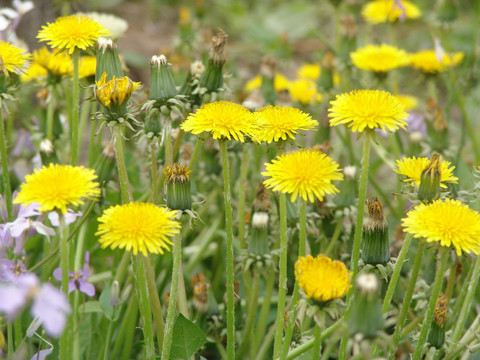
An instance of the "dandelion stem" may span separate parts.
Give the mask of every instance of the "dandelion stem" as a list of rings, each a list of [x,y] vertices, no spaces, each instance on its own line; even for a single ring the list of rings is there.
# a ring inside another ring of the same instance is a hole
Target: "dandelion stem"
[[[72,104],[71,125],[72,145],[71,154],[72,158],[71,160],[73,166],[76,166],[78,162],[79,144],[79,126],[78,122],[79,114],[79,51],[77,48],[73,53],[72,57],[73,63],[73,72],[72,95]]]
[[[270,307],[272,298],[272,294],[275,280],[275,273],[271,269],[264,283],[263,301],[258,320],[255,332],[257,334],[264,334],[266,330],[267,326],[268,316],[270,312]],[[256,337],[254,349],[256,350],[260,348],[263,341],[263,337]]]
[[[122,201],[123,204],[127,203],[131,201],[131,196],[129,192],[129,186],[128,175],[125,163],[125,159],[124,155],[123,144],[122,130],[120,126],[113,126],[114,143],[115,153],[117,162],[117,166],[119,174],[119,179]]]
[[[199,137],[198,136],[195,144],[194,149],[194,150],[188,165],[188,170],[193,170],[195,166],[202,149],[204,142],[204,140]]]
[[[234,280],[233,257],[233,239],[232,216],[230,180],[230,173],[227,154],[227,147],[226,140],[222,139],[219,139],[219,144],[222,160],[224,180],[224,197],[226,221],[227,242],[226,245],[226,260],[227,282],[227,349],[228,359],[235,359],[235,323],[234,300]]]
[[[419,337],[413,357],[413,360],[420,360],[422,357],[423,349],[428,333],[430,329],[434,313],[436,302],[441,289],[442,285],[443,276],[447,266],[449,253],[450,248],[446,247],[441,247],[439,251],[439,258],[437,262],[437,270],[434,282],[432,286],[432,292],[430,300]]]
[[[4,184],[5,200],[7,209],[8,221],[10,222],[13,220],[12,215],[12,193],[10,180],[10,176],[8,166],[8,158],[7,145],[5,137],[5,128],[3,114],[0,108],[0,153],[2,164],[3,186]]]
[[[157,340],[159,350],[162,349],[163,345],[164,331],[164,325],[163,318],[162,309],[155,280],[155,274],[152,266],[150,261],[147,257],[145,263],[145,268],[146,276],[148,284],[148,293],[150,298]]]
[[[157,177],[158,168],[157,167],[156,148],[156,144],[152,143],[150,147],[151,153],[151,170],[152,178],[151,182],[152,190],[152,202],[157,205],[158,198]]]
[[[246,249],[245,228],[245,211],[246,195],[247,179],[249,159],[249,148],[247,144],[243,144],[241,162],[240,172],[240,176],[238,184],[238,217],[237,215],[238,223],[238,236],[240,243],[240,249]]]
[[[169,302],[167,313],[166,323],[163,343],[162,354],[161,359],[170,359],[170,353],[173,336],[173,332],[176,316],[176,312],[178,292],[178,282],[179,278],[178,274],[181,260],[181,234],[177,234],[174,238],[173,250],[173,259],[172,276],[170,293]]]
[[[287,248],[287,224],[286,201],[286,194],[281,192],[279,196],[280,208],[280,245],[279,274],[279,283],[278,298],[275,335],[274,342],[274,359],[276,359],[280,356],[283,334],[284,321],[285,301],[287,289],[287,257],[288,253]]]
[[[60,244],[61,266],[61,271],[62,275],[61,282],[61,286],[62,290],[68,299],[68,286],[69,278],[68,280],[69,258],[68,228],[65,222],[65,218],[63,213],[59,212],[59,220],[60,226],[59,230],[60,236]],[[70,354],[69,347],[69,339],[70,341],[69,333],[71,329],[70,323],[72,318],[68,317],[68,323],[65,330],[62,334],[60,340],[60,358],[65,359],[69,358]]]
[[[54,115],[54,111],[55,89],[54,85],[49,85],[48,88],[48,99],[47,110],[46,127],[47,131],[46,131],[47,138],[53,145],[53,133]]]
[[[450,340],[453,344],[457,343],[460,338],[461,334],[465,332],[463,330],[464,328],[465,322],[473,300],[479,279],[480,273],[480,258],[478,255],[474,264],[472,275],[470,281],[468,285],[468,289],[459,315],[458,315],[454,330]]]
[[[314,341],[312,359],[319,359],[320,355],[321,345],[322,341],[321,336],[321,327],[316,320],[315,322],[314,337]]]
[[[382,308],[382,312],[385,313],[389,310],[390,306],[400,274],[412,240],[413,236],[408,232],[405,237],[404,242],[400,251],[399,255],[395,264],[394,270],[387,289]]]
[[[145,359],[150,360],[155,360],[155,352],[152,322],[152,313],[150,305],[150,300],[148,292],[148,284],[145,269],[145,264],[148,259],[140,253],[136,255],[132,255],[132,262],[134,271],[136,292],[143,328],[145,352]],[[168,356],[164,358],[168,360]]]
[[[408,311],[410,307],[411,301],[415,287],[421,265],[424,250],[426,243],[425,241],[419,241],[418,244],[416,255],[411,275],[410,276],[409,285],[403,301],[399,317],[396,324],[395,329],[393,336],[393,348],[389,354],[389,359],[393,359],[395,355],[397,347],[400,341],[402,334],[402,330],[404,326]]]
[[[95,118],[92,118],[90,124],[89,154],[88,163],[89,168],[92,168],[95,160],[95,155],[97,155],[95,151],[95,140],[96,126],[96,122]],[[96,111],[97,102],[93,102],[91,106],[91,114],[94,114]]]

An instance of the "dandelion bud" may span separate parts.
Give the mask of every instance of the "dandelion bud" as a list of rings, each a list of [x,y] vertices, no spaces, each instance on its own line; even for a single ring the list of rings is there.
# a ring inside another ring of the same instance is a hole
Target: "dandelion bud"
[[[53,163],[59,163],[59,160],[56,154],[53,144],[47,138],[40,143],[40,147],[39,149],[40,155],[42,162],[43,165],[48,166],[48,164]]]
[[[275,57],[271,56],[263,57],[260,69],[261,79],[262,77],[261,86],[261,93],[267,104],[274,104],[277,98],[274,85],[274,81],[276,70],[277,61]]]
[[[124,74],[120,60],[117,47],[113,40],[101,37],[97,40],[97,64],[95,76],[95,80],[97,83],[105,72],[107,75],[106,80],[111,80],[115,77],[120,78],[124,76]]]
[[[208,293],[208,285],[205,278],[204,274],[199,273],[191,279],[191,283],[193,290],[193,300],[192,302],[195,309],[200,313],[205,313],[209,310]]]
[[[166,167],[163,172],[166,176],[165,182],[167,190],[166,193],[167,201],[167,205],[170,209],[177,210],[186,210],[191,209],[191,198],[190,181],[189,176],[192,171],[187,169],[187,166],[183,166],[179,162]]]
[[[120,290],[119,289],[119,285],[118,281],[114,280],[111,286],[110,293],[110,305],[113,306],[118,306],[119,304],[119,294]]]
[[[370,264],[374,265],[381,264],[385,264],[390,260],[388,225],[383,212],[383,206],[377,197],[372,199],[367,200],[366,204],[369,212],[370,218],[364,225],[362,235],[362,258],[366,264]]]
[[[248,245],[248,251],[253,254],[258,255],[264,255],[269,252],[268,239],[268,234],[269,230],[268,226],[269,222],[269,214],[271,203],[268,191],[262,182],[257,189],[257,192],[253,204],[254,212],[250,224],[251,226],[250,237]]]
[[[373,338],[378,330],[382,329],[384,321],[382,313],[381,304],[379,294],[380,286],[378,278],[372,273],[358,275],[356,282],[356,292],[355,301],[352,308],[351,316],[349,320],[350,333],[360,333],[369,338]]]
[[[447,297],[443,294],[442,294],[437,297],[434,313],[434,315],[429,333],[427,341],[433,346],[438,349],[442,347],[444,343],[445,337],[445,326],[448,308],[448,301]]]
[[[177,93],[172,73],[166,58],[163,54],[158,56],[153,56],[150,63],[151,65],[151,71],[150,84],[149,99],[158,101],[159,105],[164,105],[167,100],[174,98],[177,94]]]
[[[334,64],[334,60],[335,58],[333,53],[329,52],[325,54],[322,60],[322,71],[317,81],[317,87],[320,92],[327,92],[333,88],[334,84],[333,80]]]
[[[210,92],[215,92],[223,87],[223,66],[226,61],[225,53],[224,49],[227,41],[227,34],[223,30],[219,29],[218,34],[212,38],[211,45],[211,55],[205,70],[203,73],[199,84],[201,88],[206,88]]]
[[[431,159],[429,163],[426,168],[422,171],[420,185],[418,191],[418,200],[425,202],[430,202],[438,198],[440,192],[441,174],[442,176],[441,167],[441,158],[439,154],[433,154]]]
[[[95,89],[95,94],[96,98],[106,109],[110,114],[114,114],[121,116],[125,114],[127,103],[134,91],[140,86],[140,82],[134,82],[126,76],[122,78],[117,78],[114,76],[111,81],[107,81],[108,74],[104,72],[99,81],[96,82]]]

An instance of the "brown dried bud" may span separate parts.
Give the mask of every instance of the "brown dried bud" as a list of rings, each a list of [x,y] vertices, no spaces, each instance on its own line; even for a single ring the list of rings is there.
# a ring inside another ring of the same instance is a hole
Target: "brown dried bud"
[[[212,37],[211,42],[211,59],[214,64],[224,64],[226,60],[225,53],[225,46],[227,42],[228,35],[221,29],[218,29],[218,32],[216,36]]]
[[[271,202],[269,193],[267,189],[262,182],[261,182],[257,188],[256,195],[254,200],[253,205],[255,211],[265,212],[269,212],[271,207]]]
[[[438,325],[442,326],[445,324],[447,315],[448,307],[448,300],[446,296],[447,295],[442,294],[437,297],[434,313],[434,320]]]
[[[203,313],[207,312],[209,307],[208,300],[208,285],[205,276],[200,273],[195,276],[191,278],[191,283],[193,290],[193,303],[192,301],[194,307],[198,312]]]
[[[341,24],[340,31],[342,36],[348,38],[353,38],[357,33],[357,29],[354,16],[352,14],[348,14],[343,16],[340,18],[340,26]]]

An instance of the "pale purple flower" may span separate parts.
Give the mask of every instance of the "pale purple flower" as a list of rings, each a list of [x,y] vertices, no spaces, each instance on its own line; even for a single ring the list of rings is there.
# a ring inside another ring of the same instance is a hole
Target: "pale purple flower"
[[[67,209],[67,213],[65,214],[64,215],[65,224],[68,225],[76,221],[76,218],[82,215],[82,213],[80,212],[75,212],[69,209]],[[58,212],[54,211],[48,213],[48,217],[50,221],[53,226],[58,227],[60,223],[59,216]]]
[[[34,356],[30,359],[33,360],[45,360],[47,356],[51,354],[53,351],[53,347],[50,347],[52,348],[40,350],[38,353],[34,354]]]
[[[8,283],[0,283],[0,313],[4,313],[9,320],[14,320],[18,314],[26,305],[33,290],[38,288],[39,282],[37,276],[32,273],[24,273],[13,279]]]
[[[392,7],[393,9],[391,10],[400,10],[401,12],[401,14],[399,18],[400,22],[404,22],[406,18],[406,8],[402,2],[401,0],[394,0],[394,4]],[[396,6],[397,9],[395,9]]]
[[[87,282],[89,275],[89,253],[90,252],[86,251],[85,256],[84,267],[76,272],[70,271],[68,273],[69,277],[73,277],[69,281],[69,293],[76,289],[84,293],[89,296],[95,296],[95,287],[91,284]],[[62,281],[62,273],[61,268],[54,269],[53,275],[58,281]]]

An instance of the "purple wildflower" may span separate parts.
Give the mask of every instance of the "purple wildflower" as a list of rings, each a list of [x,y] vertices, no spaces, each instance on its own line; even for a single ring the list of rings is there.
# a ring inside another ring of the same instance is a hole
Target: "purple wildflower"
[[[89,296],[95,296],[95,287],[91,284],[87,282],[89,275],[89,253],[90,252],[86,251],[85,256],[84,267],[76,272],[70,271],[68,273],[69,277],[73,277],[69,281],[68,285],[69,287],[69,293],[76,289],[84,293]],[[62,275],[61,268],[54,269],[53,275],[58,281],[62,281]]]

